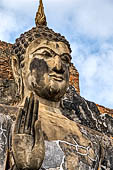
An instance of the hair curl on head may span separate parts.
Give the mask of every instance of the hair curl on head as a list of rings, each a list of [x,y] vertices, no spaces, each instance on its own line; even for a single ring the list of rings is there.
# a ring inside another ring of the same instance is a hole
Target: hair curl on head
[[[18,58],[19,64],[21,68],[21,63],[24,59],[24,55],[26,51],[27,48],[32,41],[40,38],[40,39],[42,38],[50,41],[54,41],[59,42],[57,41],[63,42],[67,45],[71,53],[70,43],[69,45],[69,43],[65,38],[64,36],[60,36],[62,35],[58,33],[56,33],[51,29],[49,29],[49,28],[45,26],[40,26],[40,25],[37,27],[35,27],[28,31],[29,32],[25,32],[25,33],[20,35],[20,38],[16,39],[16,43],[13,46],[12,50],[12,54],[17,56]]]

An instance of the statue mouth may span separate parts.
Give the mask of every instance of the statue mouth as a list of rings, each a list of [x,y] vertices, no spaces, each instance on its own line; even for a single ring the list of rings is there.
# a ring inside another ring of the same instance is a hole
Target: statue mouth
[[[64,80],[62,76],[61,75],[51,74],[49,76],[56,81],[60,81],[60,82]]]

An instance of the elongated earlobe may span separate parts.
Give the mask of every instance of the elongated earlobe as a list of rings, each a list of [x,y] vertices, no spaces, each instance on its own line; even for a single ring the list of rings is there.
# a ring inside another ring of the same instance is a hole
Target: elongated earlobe
[[[24,85],[23,87],[23,81],[20,67],[19,66],[19,62],[17,57],[16,56],[12,56],[12,69],[14,78],[16,83],[18,87],[18,92],[20,96],[21,100],[22,99],[24,95],[23,89]]]
[[[12,56],[12,63],[11,61],[12,67],[13,75],[16,83],[18,84],[18,80],[20,76],[19,64],[18,60],[16,56]]]

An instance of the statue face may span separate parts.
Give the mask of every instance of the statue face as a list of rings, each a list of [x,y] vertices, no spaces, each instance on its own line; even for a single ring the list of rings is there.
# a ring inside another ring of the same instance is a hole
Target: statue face
[[[44,40],[42,40],[39,45],[39,42],[35,40],[28,48],[26,53],[25,60],[25,65],[23,70],[23,74],[24,86],[26,86],[28,90],[32,91],[37,95],[46,99],[54,101],[59,101],[60,99],[64,94],[68,86],[69,80],[69,67],[71,58],[69,50],[67,46],[67,45],[62,42],[56,42]]]

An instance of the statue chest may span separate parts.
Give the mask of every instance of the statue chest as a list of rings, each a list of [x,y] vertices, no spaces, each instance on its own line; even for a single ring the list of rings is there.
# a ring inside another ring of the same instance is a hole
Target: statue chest
[[[96,169],[99,165],[99,159],[100,145],[98,140],[95,136],[94,132],[90,132],[85,129],[85,127],[82,127],[75,122],[70,120],[61,114],[63,113],[59,112],[61,111],[56,109],[56,111],[52,110],[39,109],[39,118],[41,121],[42,129],[44,133],[46,150],[44,162],[43,161],[42,169],[44,168],[50,170],[58,170],[56,169],[63,170],[79,170],[88,169],[86,170],[93,169],[91,170]]]

